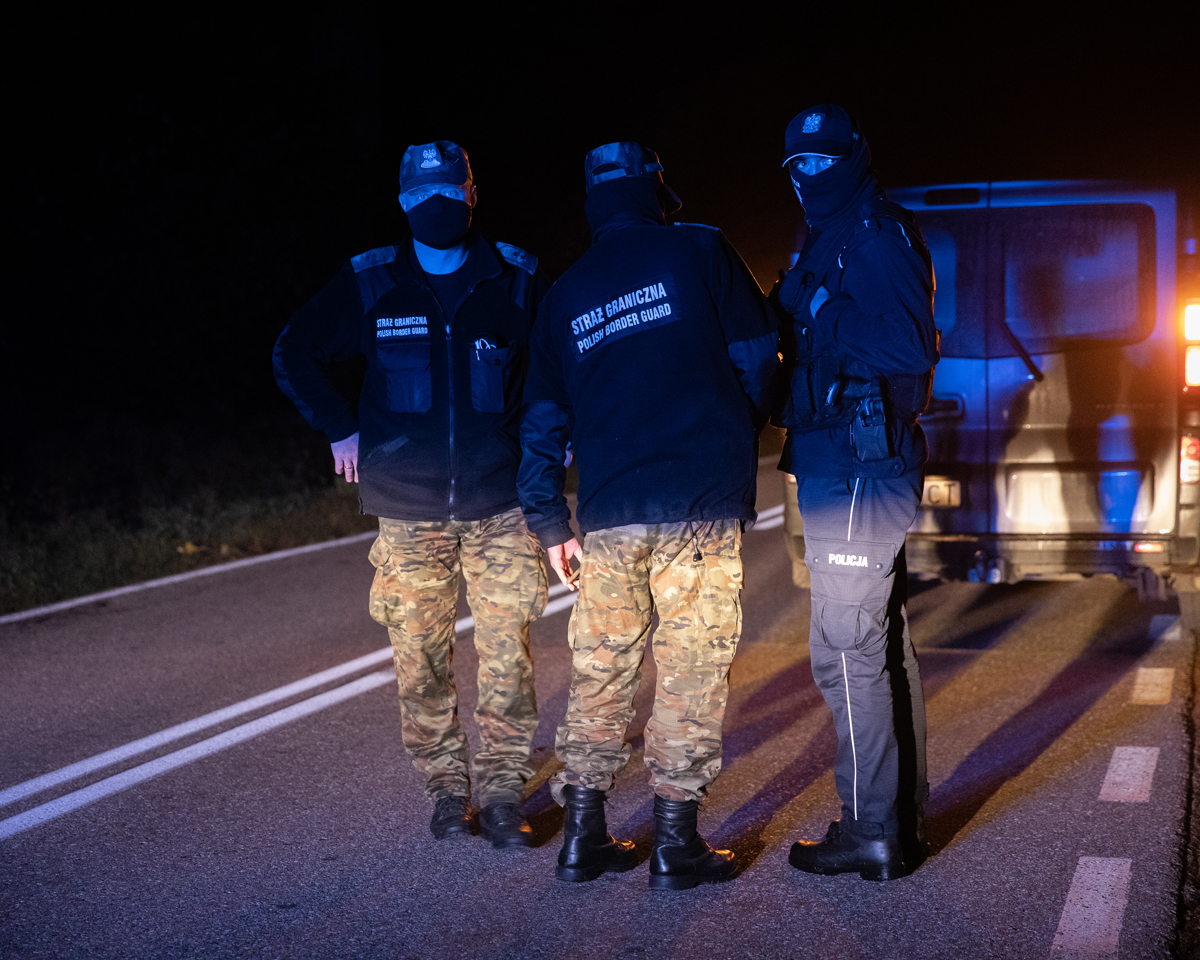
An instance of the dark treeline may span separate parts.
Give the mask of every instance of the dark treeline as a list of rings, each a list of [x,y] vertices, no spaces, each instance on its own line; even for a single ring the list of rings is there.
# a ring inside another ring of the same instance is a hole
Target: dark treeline
[[[797,208],[778,163],[783,126],[799,108],[828,98],[840,101],[862,120],[887,183],[1110,176],[1176,181],[1192,173],[1200,146],[1196,99],[1182,46],[1132,26],[1120,33],[1073,23],[1004,24],[989,36],[932,20],[846,21],[792,14],[686,26],[693,14],[597,12],[586,36],[510,14],[422,19],[406,5],[296,5],[288,17],[245,9],[236,15],[162,14],[163,20],[96,12],[16,30],[8,63],[10,172],[4,201],[6,300],[0,338],[2,418],[0,496],[8,526],[42,522],[80,509],[101,509],[134,525],[146,505],[169,504],[203,487],[220,497],[274,495],[330,482],[327,449],[277,392],[269,369],[272,343],[291,312],[318,289],[350,254],[403,237],[406,225],[395,201],[397,163],[406,144],[444,137],[459,140],[470,153],[481,197],[476,220],[484,234],[530,248],[554,277],[587,247],[580,164],[585,149],[611,139],[639,139],[658,150],[684,207],[680,218],[721,225],[766,286],[792,245]]]

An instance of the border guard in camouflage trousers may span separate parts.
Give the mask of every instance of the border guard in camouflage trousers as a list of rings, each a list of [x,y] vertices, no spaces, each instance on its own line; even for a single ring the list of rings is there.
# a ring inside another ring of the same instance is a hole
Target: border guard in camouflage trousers
[[[834,775],[843,810],[822,841],[794,843],[788,860],[797,869],[818,874],[857,872],[866,880],[890,880],[911,871],[925,855],[921,806],[928,793],[925,772],[925,711],[918,666],[907,628],[904,540],[921,501],[927,445],[917,418],[926,405],[938,356],[931,261],[913,213],[887,200],[875,179],[869,148],[857,124],[839,107],[825,103],[799,113],[786,128],[784,162],[811,229],[797,261],[772,296],[787,314],[780,338],[791,381],[778,419],[788,432],[779,468],[795,476],[811,587],[810,659],[814,678],[833,714],[838,741]]]
[[[731,665],[740,635],[741,537],[744,522],[755,518],[757,431],[764,425],[778,366],[775,319],[749,271],[719,231],[705,226],[665,223],[680,201],[664,184],[655,153],[623,141],[596,148],[585,157],[586,214],[593,233],[593,247],[550,289],[534,332],[525,399],[519,491],[527,520],[563,582],[581,591],[568,627],[574,663],[567,712],[558,730],[556,750],[565,767],[551,784],[556,801],[566,806],[565,834],[556,874],[561,880],[583,881],[636,865],[631,845],[608,835],[603,806],[606,793],[631,753],[625,738],[654,611],[660,619],[651,646],[659,674],[653,714],[645,730],[645,757],[655,795],[650,887],[677,890],[732,878],[738,870],[729,850],[714,850],[697,834],[697,807],[721,766],[721,736]],[[563,491],[563,458],[568,432],[579,464],[578,523],[585,536],[582,549],[573,535]],[[582,560],[577,581],[571,574],[571,558]]]
[[[377,570],[370,593],[370,614],[389,629],[399,687],[402,740],[435,806],[430,830],[437,839],[468,833],[473,825],[469,800],[473,780],[482,833],[496,846],[530,846],[531,832],[520,808],[537,718],[528,628],[546,604],[546,575],[539,548],[525,526],[516,492],[520,398],[535,310],[546,287],[534,257],[514,246],[487,241],[469,228],[476,194],[466,151],[448,140],[408,147],[400,168],[400,197],[413,238],[353,257],[327,287],[296,313],[278,340],[274,360],[277,382],[313,427],[327,432],[338,473],[360,484],[362,510],[380,517],[380,533],[369,554]],[[465,575],[479,665],[476,711],[481,745],[468,772],[468,744],[457,717],[457,698],[451,665],[460,579]],[[357,355],[366,356],[367,370],[357,411],[332,388],[327,365]]]

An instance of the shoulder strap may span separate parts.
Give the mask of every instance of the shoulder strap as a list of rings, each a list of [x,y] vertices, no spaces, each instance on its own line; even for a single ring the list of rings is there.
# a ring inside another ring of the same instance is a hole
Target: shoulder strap
[[[393,262],[396,257],[396,246],[386,246],[372,249],[351,258],[352,268],[356,274],[373,267]]]
[[[915,218],[909,210],[881,196],[877,196],[865,202],[860,212],[864,215],[839,253],[837,260],[838,267],[844,270],[846,256],[867,241],[879,235],[883,229],[883,221],[890,221],[896,224],[908,246],[918,253],[932,276],[932,263]]]
[[[519,268],[532,275],[536,272],[538,261],[537,257],[517,246],[497,241],[494,246],[503,259],[512,265]]]
[[[395,286],[396,281],[388,265],[395,261],[397,252],[395,245],[372,249],[351,258],[350,262],[358,285],[364,315],[369,312],[379,299]]]

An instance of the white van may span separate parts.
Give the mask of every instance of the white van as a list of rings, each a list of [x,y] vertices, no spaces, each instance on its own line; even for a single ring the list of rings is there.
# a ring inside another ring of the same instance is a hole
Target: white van
[[[1007,583],[1025,579],[1061,579],[1105,573],[1136,581],[1143,596],[1163,598],[1169,588],[1178,592],[1188,626],[1197,629],[1200,515],[1200,292],[1196,286],[1196,230],[1177,213],[1176,193],[1169,189],[1110,182],[1007,182],[958,184],[887,191],[890,198],[916,213],[935,265],[935,323],[941,331],[941,360],[936,369],[932,401],[921,419],[931,450],[921,508],[907,538],[907,569],[916,576]]]

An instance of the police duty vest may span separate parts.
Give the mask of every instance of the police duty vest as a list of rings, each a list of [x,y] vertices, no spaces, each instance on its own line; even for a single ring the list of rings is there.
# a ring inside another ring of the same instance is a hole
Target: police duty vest
[[[813,342],[811,303],[816,290],[823,285],[833,295],[840,292],[847,255],[881,233],[884,220],[896,222],[910,246],[918,252],[932,281],[932,261],[908,211],[880,196],[865,202],[861,218],[849,222],[815,259],[803,257],[784,279],[777,292],[779,303],[793,316],[794,356],[807,356],[792,368],[789,388],[776,421],[780,426],[799,431],[826,429],[851,423],[857,413],[876,420],[881,414],[912,423],[926,408],[932,391],[933,368],[918,375],[880,373],[863,361],[840,356],[830,343]]]

